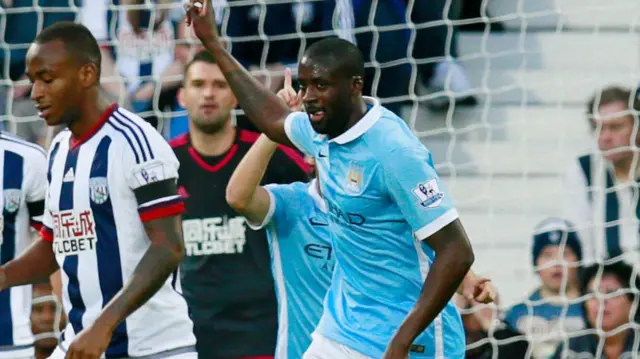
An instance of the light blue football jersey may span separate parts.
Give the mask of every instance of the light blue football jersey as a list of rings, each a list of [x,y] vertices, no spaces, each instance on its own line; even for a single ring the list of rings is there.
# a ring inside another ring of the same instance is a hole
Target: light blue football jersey
[[[251,228],[265,228],[270,247],[272,270],[275,282],[278,302],[279,327],[275,359],[300,359],[311,343],[311,334],[316,327],[322,314],[324,299],[330,285],[335,263],[330,237],[326,207],[316,188],[316,180],[308,184],[299,182],[290,184],[265,186],[271,197],[269,212],[261,226]]]
[[[291,142],[304,152],[316,158],[322,193],[329,210],[329,226],[337,265],[317,333],[373,358],[380,358],[394,334],[417,301],[434,256],[433,250],[417,238],[425,239],[459,217],[449,195],[435,170],[430,153],[414,135],[401,119],[380,105],[376,99],[365,97],[369,109],[366,115],[348,131],[331,140],[314,132],[307,114],[300,112],[290,114],[285,122],[285,130]],[[417,339],[411,349],[410,358],[464,358],[465,340],[461,318],[454,304],[451,300],[436,319]]]

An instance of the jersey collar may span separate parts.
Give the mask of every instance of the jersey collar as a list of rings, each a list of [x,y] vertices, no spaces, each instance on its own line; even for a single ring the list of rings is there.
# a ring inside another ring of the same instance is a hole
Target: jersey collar
[[[352,127],[345,132],[329,141],[342,145],[352,141],[356,139],[366,132],[370,128],[371,128],[382,115],[381,107],[379,101],[375,98],[363,96],[363,99],[367,105],[372,105],[373,107]]]
[[[317,187],[319,185],[316,178],[315,178],[309,182],[308,189],[308,193],[313,199],[315,203],[317,208],[318,208],[324,213],[328,213],[327,207],[325,202],[321,195],[319,193]]]

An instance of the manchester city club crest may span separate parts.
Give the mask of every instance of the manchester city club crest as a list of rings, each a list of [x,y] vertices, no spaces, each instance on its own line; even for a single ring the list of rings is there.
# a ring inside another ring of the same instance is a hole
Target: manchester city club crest
[[[109,195],[107,177],[94,177],[89,179],[89,183],[90,197],[91,201],[97,204],[101,204],[105,203],[108,199]]]
[[[21,201],[21,191],[18,189],[4,189],[4,208],[6,212],[13,213],[19,209]]]
[[[356,164],[352,163],[349,167],[347,174],[346,183],[345,188],[349,191],[353,193],[358,193],[362,191],[363,171],[362,167]]]

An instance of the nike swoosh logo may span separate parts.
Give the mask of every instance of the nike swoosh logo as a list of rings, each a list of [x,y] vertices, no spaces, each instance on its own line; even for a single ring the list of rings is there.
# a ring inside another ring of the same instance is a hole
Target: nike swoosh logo
[[[324,158],[328,157],[326,155],[320,152],[318,153],[318,157]]]
[[[311,217],[310,219],[309,217],[309,222],[311,225],[318,226],[328,226],[328,224],[323,222],[316,221],[315,217]]]

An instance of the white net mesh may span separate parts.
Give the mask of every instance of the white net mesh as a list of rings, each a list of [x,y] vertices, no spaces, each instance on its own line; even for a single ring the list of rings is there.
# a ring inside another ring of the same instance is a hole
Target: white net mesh
[[[431,151],[453,195],[476,252],[475,271],[492,278],[501,295],[501,307],[506,308],[525,298],[539,284],[531,264],[531,238],[535,225],[543,218],[562,215],[558,200],[564,192],[562,177],[570,161],[593,146],[585,116],[585,103],[592,93],[605,85],[619,84],[633,87],[637,86],[640,49],[637,32],[640,4],[637,0],[442,0],[438,18],[416,23],[413,12],[397,8],[400,3],[414,9],[419,0],[336,1],[328,16],[321,7],[334,1],[288,0],[215,1],[218,22],[232,51],[239,51],[258,76],[266,76],[275,89],[284,66],[293,67],[309,42],[331,34],[356,40],[366,55],[373,95],[383,96],[383,103],[394,106]],[[27,48],[28,42],[15,42],[15,33],[28,25],[41,29],[52,13],[80,13],[78,19],[89,26],[102,43],[118,50],[103,68],[105,86],[117,100],[158,121],[160,129],[169,137],[178,126],[175,118],[184,114],[170,91],[182,77],[181,67],[197,47],[197,40],[181,27],[181,2],[142,0],[130,6],[108,0],[90,0],[90,6],[80,7],[72,0],[50,1],[56,5],[39,5],[39,1],[2,0],[0,32],[6,40],[0,46],[5,52]],[[1,114],[5,128],[46,144],[50,132],[44,132],[27,99],[20,98],[19,87],[25,82],[11,60],[20,54],[5,56],[1,83],[5,111]],[[148,9],[149,23],[158,23],[156,32],[146,29],[135,36],[121,25],[127,10]],[[438,46],[420,37],[418,31],[446,26],[441,54],[429,56],[416,55],[416,48]],[[435,100],[473,95],[480,102],[474,107],[455,105],[440,111],[429,110]],[[293,5],[287,13],[290,31],[274,31],[270,13],[276,5]],[[232,9],[243,9],[248,31],[239,30]],[[478,17],[461,19],[453,14],[477,5]],[[19,29],[9,17],[29,13],[33,18]],[[493,23],[478,31],[453,32],[457,27]],[[330,27],[312,24],[315,17],[322,18],[323,13]],[[431,63],[434,74],[430,77],[420,69]],[[287,40],[297,40],[286,52],[280,44]],[[138,66],[141,60],[154,66],[143,70]],[[438,69],[440,63],[456,64]],[[525,305],[530,309],[535,303],[530,301]],[[562,328],[557,335],[566,336]],[[452,60],[457,49],[457,61]]]

